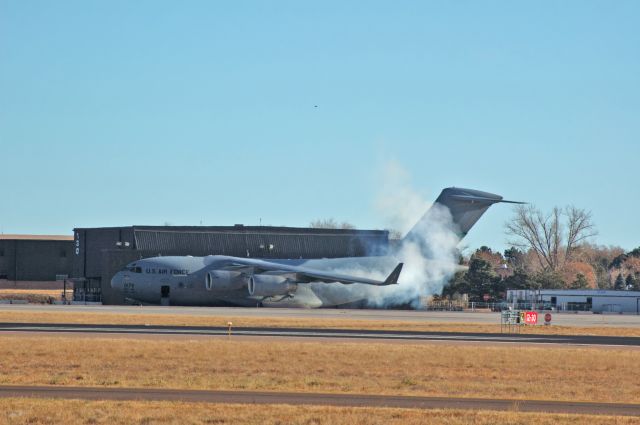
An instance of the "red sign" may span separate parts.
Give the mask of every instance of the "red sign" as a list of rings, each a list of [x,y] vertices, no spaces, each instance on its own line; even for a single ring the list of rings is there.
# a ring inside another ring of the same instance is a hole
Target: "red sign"
[[[538,319],[538,315],[537,312],[533,311],[526,311],[524,317],[525,324],[533,325],[537,324]]]
[[[545,320],[545,322],[551,322],[552,318],[552,315],[550,313],[546,313],[544,318]]]

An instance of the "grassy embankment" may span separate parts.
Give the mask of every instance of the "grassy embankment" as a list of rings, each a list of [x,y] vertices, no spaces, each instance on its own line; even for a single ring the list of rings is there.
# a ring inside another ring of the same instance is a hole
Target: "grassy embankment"
[[[60,301],[62,298],[62,289],[0,289],[0,300],[23,300],[35,304],[46,304],[52,301]],[[71,299],[74,291],[67,289],[67,299]]]
[[[159,314],[124,314],[108,312],[35,312],[19,310],[0,312],[0,322],[46,323],[95,324],[125,324],[191,326],[225,326],[231,320],[234,328],[243,327],[276,327],[354,329],[366,329],[422,331],[500,333],[500,324],[430,322],[387,320],[367,320],[346,318],[342,319],[304,318],[235,316],[179,315]],[[599,335],[622,336],[640,336],[640,327],[600,327],[540,326],[521,327],[520,333],[560,335]]]
[[[4,289],[0,289],[0,300],[25,300],[31,303],[38,303],[42,304],[47,303],[50,301],[58,301],[62,299],[62,289],[20,289],[6,288]],[[73,295],[73,291],[69,289],[66,292],[68,299],[71,299]]]
[[[640,350],[604,348],[489,346],[436,344],[405,344],[277,341],[252,341],[221,338],[193,339],[133,339],[2,335],[0,339],[0,384],[97,386],[322,392],[525,399],[538,399],[640,403],[640,384],[636,371],[640,358]]]
[[[104,425],[156,424],[178,425],[187,424],[211,424],[274,425],[278,424],[305,425],[361,425],[404,425],[427,424],[459,425],[472,423],[478,425],[508,424],[517,425],[562,425],[573,424],[608,425],[612,424],[625,425],[640,424],[640,418],[621,417],[481,411],[396,409],[382,408],[351,408],[275,405],[253,406],[249,408],[244,405],[212,404],[168,402],[121,402],[103,401],[87,402],[70,400],[16,399],[2,399],[0,403],[0,424],[27,424],[38,425],[61,423],[69,425],[84,424]]]

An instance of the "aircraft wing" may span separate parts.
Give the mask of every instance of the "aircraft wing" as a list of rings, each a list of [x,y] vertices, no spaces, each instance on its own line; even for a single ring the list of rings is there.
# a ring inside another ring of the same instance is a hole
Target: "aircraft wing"
[[[255,259],[236,257],[229,257],[223,266],[226,269],[231,269],[235,270],[250,269],[254,273],[285,274],[294,274],[296,282],[306,283],[311,282],[321,282],[330,283],[337,282],[345,284],[351,284],[356,283],[381,286],[397,284],[399,276],[403,267],[403,263],[399,263],[384,281],[361,277],[345,275],[321,270],[307,268],[303,266],[290,265]]]

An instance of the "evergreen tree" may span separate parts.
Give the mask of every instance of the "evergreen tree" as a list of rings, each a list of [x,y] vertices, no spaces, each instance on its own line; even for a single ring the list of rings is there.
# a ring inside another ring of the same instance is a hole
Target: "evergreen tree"
[[[630,257],[640,258],[640,247],[639,247],[627,253],[623,254],[622,254],[614,258],[609,265],[609,268],[620,268],[625,261]]]
[[[625,288],[625,282],[623,277],[621,273],[619,273],[616,278],[614,284],[614,289],[617,290],[624,290]]]
[[[504,279],[504,284],[507,289],[537,289],[537,284],[531,278],[528,274],[520,270],[515,270],[514,274]]]
[[[470,262],[468,271],[467,271],[465,279],[468,285],[468,292],[471,300],[476,301],[483,301],[484,294],[491,294],[491,288],[494,282],[499,278],[495,273],[490,263],[484,260],[476,258],[473,258]]]
[[[504,258],[509,262],[511,262],[518,258],[521,254],[520,249],[519,251],[516,247],[512,247],[510,248],[505,250],[504,253]]]
[[[571,288],[569,289],[583,289],[588,288],[589,284],[584,275],[580,273],[579,272],[576,276],[576,280],[571,283],[569,287]]]
[[[561,276],[556,272],[552,271],[543,271],[537,273],[534,277],[534,281],[537,287],[536,289],[563,289],[565,286]]]
[[[449,282],[443,289],[442,295],[446,297],[451,297],[457,294],[464,294],[468,293],[468,285],[466,279],[466,271],[459,271],[461,272],[456,272],[452,279]]]
[[[632,274],[631,273],[626,277],[625,281],[625,285],[627,290],[636,290],[637,288],[637,284],[636,280]]]
[[[515,247],[512,247],[504,251],[504,257],[507,262],[510,266],[512,268],[516,271],[525,270],[526,266],[526,259],[524,253]]]
[[[491,302],[503,299],[505,290],[505,283],[494,271],[492,265],[488,261],[478,258],[471,258],[467,272],[458,272],[443,290],[443,296],[452,296],[457,293],[462,294],[469,294],[469,301],[484,301],[484,295],[489,294]]]

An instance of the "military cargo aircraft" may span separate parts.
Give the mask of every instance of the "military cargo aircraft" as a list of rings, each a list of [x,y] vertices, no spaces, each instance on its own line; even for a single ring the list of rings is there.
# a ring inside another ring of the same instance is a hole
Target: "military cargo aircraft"
[[[214,255],[202,257],[184,256],[171,256],[142,259],[131,263],[114,275],[111,281],[112,288],[122,293],[127,301],[138,303],[195,306],[214,306],[221,305],[295,307],[315,308],[363,305],[378,287],[397,285],[403,266],[393,251],[376,256],[323,259],[260,259]],[[476,190],[456,188],[446,188],[441,193],[434,204],[400,242],[399,247],[408,242],[414,244],[426,258],[435,257],[434,252],[437,248],[426,242],[425,233],[431,230],[435,222],[440,227],[444,226],[457,238],[462,238],[492,204],[503,202],[517,203],[503,200],[501,196]],[[336,272],[341,270],[357,270],[355,273]]]

